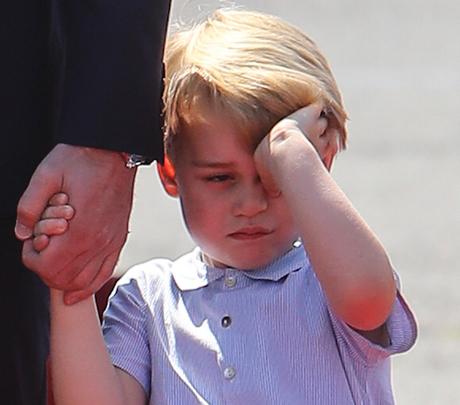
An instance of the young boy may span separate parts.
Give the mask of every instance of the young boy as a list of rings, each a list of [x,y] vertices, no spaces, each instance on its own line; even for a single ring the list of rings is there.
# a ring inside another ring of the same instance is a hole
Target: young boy
[[[323,404],[392,404],[389,355],[407,350],[414,344],[416,329],[414,318],[397,289],[394,273],[385,250],[329,174],[335,155],[346,144],[345,113],[339,92],[327,62],[314,43],[297,29],[275,17],[248,11],[221,10],[190,30],[174,35],[167,45],[165,103],[167,160],[157,167],[166,193],[180,199],[184,220],[198,248],[175,261],[156,259],[132,268],[119,282],[105,313],[102,337],[93,299],[66,308],[60,291],[51,291],[52,336],[51,347],[54,388],[57,404]],[[65,231],[64,218],[70,218],[72,210],[65,195],[56,195],[36,228],[36,249],[46,248],[47,236]]]

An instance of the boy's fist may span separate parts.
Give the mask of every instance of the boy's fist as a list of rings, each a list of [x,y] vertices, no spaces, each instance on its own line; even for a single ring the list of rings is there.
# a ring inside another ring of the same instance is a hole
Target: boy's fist
[[[281,194],[280,188],[276,181],[276,159],[280,153],[288,153],[294,160],[302,150],[314,148],[327,170],[330,170],[334,157],[338,150],[338,133],[336,129],[328,125],[328,120],[323,112],[323,103],[315,103],[298,110],[281,120],[273,127],[268,135],[264,137],[254,152],[254,157],[259,175],[263,184],[269,195],[274,196]]]
[[[339,133],[337,128],[332,125],[322,103],[318,102],[299,109],[278,123],[279,125],[286,121],[283,125],[289,124],[297,126],[303,133],[313,146],[317,152],[328,171],[330,171],[332,166],[333,160],[338,151]]]
[[[39,253],[48,246],[50,237],[56,235],[60,235],[66,232],[68,228],[68,221],[74,216],[74,210],[72,206],[68,205],[68,196],[64,193],[57,193],[50,198],[48,205],[43,212],[40,219],[36,224],[33,231],[34,237],[32,242],[35,250]]]

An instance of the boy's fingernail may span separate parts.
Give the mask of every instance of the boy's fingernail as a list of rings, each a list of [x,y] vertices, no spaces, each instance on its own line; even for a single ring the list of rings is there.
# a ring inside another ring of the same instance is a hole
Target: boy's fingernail
[[[15,233],[17,238],[21,240],[24,240],[29,238],[32,237],[32,229],[29,228],[23,224],[22,223],[16,222],[15,229]]]

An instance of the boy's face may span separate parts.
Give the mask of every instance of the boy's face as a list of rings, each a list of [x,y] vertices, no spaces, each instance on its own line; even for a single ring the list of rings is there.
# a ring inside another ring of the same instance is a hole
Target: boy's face
[[[243,269],[250,269],[268,264],[291,247],[297,235],[289,210],[282,196],[276,197],[268,196],[258,176],[254,162],[252,148],[245,143],[242,137],[231,123],[216,118],[205,124],[195,124],[179,135],[175,161],[175,176],[169,176],[159,170],[167,193],[180,198],[184,218],[188,229],[193,239],[201,248],[210,264],[221,267],[225,266]]]

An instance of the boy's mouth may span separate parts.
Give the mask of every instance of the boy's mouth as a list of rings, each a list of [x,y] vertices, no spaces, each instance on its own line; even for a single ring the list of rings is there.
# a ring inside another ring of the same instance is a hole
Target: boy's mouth
[[[257,239],[268,235],[272,233],[274,231],[271,231],[265,228],[261,227],[244,227],[246,228],[242,228],[237,231],[230,234],[229,233],[229,237],[238,240],[248,240]]]

